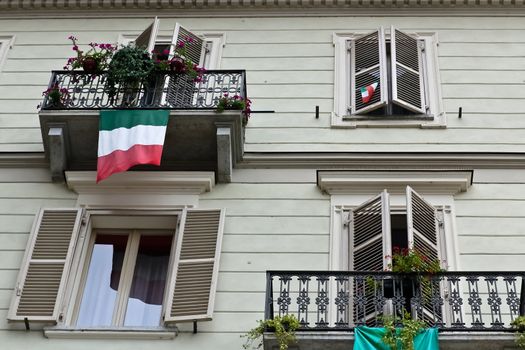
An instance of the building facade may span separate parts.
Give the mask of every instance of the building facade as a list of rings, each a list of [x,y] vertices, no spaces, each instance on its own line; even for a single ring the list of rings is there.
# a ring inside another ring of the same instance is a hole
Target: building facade
[[[292,312],[308,330],[299,332],[298,349],[347,348],[352,346],[354,325],[374,323],[379,314],[407,308],[414,315],[440,327],[440,342],[443,349],[503,349],[514,347],[509,321],[523,313],[525,257],[525,44],[524,1],[505,2],[475,1],[406,2],[394,1],[261,2],[97,1],[36,1],[0,2],[0,342],[11,348],[93,349],[147,348],[222,349],[242,348],[243,334],[263,318]],[[194,61],[207,69],[203,81],[181,87],[170,74],[162,77],[161,94],[148,100],[147,87],[133,95],[134,103],[125,105],[125,97],[108,98],[102,77],[74,78],[74,73],[61,71],[68,57],[75,55],[67,38],[74,34],[83,48],[93,41],[123,45],[142,37],[159,49],[193,35],[201,48]],[[163,159],[160,169],[143,165],[95,184],[99,109],[129,109],[170,109]],[[361,273],[388,270],[394,246],[422,250],[449,270],[425,287],[397,287],[395,277]],[[252,99],[252,114],[246,125],[242,111],[230,110],[218,114],[214,107],[225,92]],[[73,97],[70,104],[52,106],[41,93],[58,81]],[[104,293],[93,276],[99,271],[111,287]],[[264,348],[276,346],[271,334],[267,335]],[[132,307],[132,299],[144,302]]]

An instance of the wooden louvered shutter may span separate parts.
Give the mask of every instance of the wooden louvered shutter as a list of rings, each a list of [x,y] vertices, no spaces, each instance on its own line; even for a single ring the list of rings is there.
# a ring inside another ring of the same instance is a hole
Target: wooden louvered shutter
[[[407,186],[406,193],[407,227],[409,247],[423,253],[431,259],[436,260],[442,260],[440,254],[440,242],[439,231],[436,208],[429,203],[413,190],[411,187]]]
[[[188,209],[183,212],[177,242],[173,271],[168,292],[168,302],[166,307],[165,322],[189,322],[199,320],[211,320],[212,316],[218,272],[225,212],[219,209]]]
[[[351,250],[351,254],[350,269],[354,271],[381,271],[387,268],[390,262],[391,250],[390,219],[389,198],[388,193],[385,191],[356,208],[350,211],[349,224],[350,233],[349,238]]]
[[[140,47],[146,50],[151,53],[154,49],[155,43],[157,37],[159,25],[159,21],[157,17],[155,17],[154,22],[135,39],[135,46]]]
[[[422,67],[422,48],[420,47],[418,39],[410,35],[391,27],[391,50],[392,72],[392,102],[411,111],[422,114],[426,113],[423,76]]]
[[[178,108],[188,108],[193,107],[193,97],[196,89],[196,85],[192,78],[186,75],[182,75],[172,75],[168,78],[166,89],[167,93],[165,99],[170,106]],[[175,49],[178,42],[185,42],[186,54],[183,58],[188,59],[195,64],[201,66],[204,61],[206,51],[205,40],[201,37],[191,32],[177,23],[176,23],[170,49],[170,58],[175,57]],[[192,42],[187,42],[189,38]]]
[[[70,267],[71,259],[80,226],[82,213],[82,209],[43,209],[37,214],[27,246],[14,297],[9,314],[8,319],[13,320],[22,320],[26,318],[30,321],[57,321],[58,317],[60,301]]]
[[[352,114],[356,114],[365,113],[379,108],[387,104],[388,96],[386,58],[386,48],[384,32],[382,27],[378,30],[351,41],[351,99],[352,103],[351,110]],[[378,84],[376,89],[371,98],[368,102],[364,103],[362,99],[361,88],[364,88],[375,83]]]

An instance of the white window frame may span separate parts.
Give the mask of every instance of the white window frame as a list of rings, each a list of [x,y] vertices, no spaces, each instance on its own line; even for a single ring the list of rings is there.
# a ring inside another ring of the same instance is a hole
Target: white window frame
[[[440,77],[438,63],[438,53],[437,49],[439,42],[437,32],[417,32],[418,39],[424,41],[425,49],[423,53],[423,76],[425,84],[425,95],[428,101],[429,109],[429,115],[433,115],[433,120],[415,120],[407,118],[373,117],[350,118],[348,110],[351,96],[350,85],[351,74],[350,69],[350,55],[348,49],[349,42],[368,32],[337,33],[333,33],[333,43],[335,48],[334,85],[334,110],[331,115],[331,127],[336,128],[381,127],[404,127],[427,128],[446,128],[446,117],[443,106]],[[387,40],[391,37],[388,30]]]
[[[221,60],[223,48],[225,44],[226,38],[225,34],[221,32],[192,32],[203,37],[206,43],[206,52],[203,63],[203,68],[210,70],[220,69],[221,65]],[[118,40],[118,46],[125,46],[134,40],[138,36],[135,34],[120,34]],[[155,43],[158,44],[165,44],[167,45],[171,44],[172,39],[172,35],[162,35],[158,34]]]
[[[0,72],[1,72],[4,65],[7,60],[8,53],[10,49],[11,49],[13,45],[15,40],[15,35],[10,35],[12,36],[0,36]]]
[[[64,319],[57,324],[57,328],[66,327],[76,329],[82,328],[76,326],[83,295],[92,253],[97,232],[112,229],[116,229],[129,231],[130,240],[137,230],[148,230],[152,229],[173,230],[173,236],[167,276],[171,276],[173,265],[176,242],[178,238],[178,224],[183,210],[163,211],[146,211],[92,210],[87,212],[85,219],[87,223],[81,232],[80,237],[73,259],[73,266],[70,277],[70,282],[66,291],[66,297],[61,308],[64,312]],[[131,286],[133,271],[124,270],[126,263],[124,260],[122,282]],[[138,220],[128,220],[124,221],[117,218],[130,215],[144,217]],[[168,286],[166,283],[162,307],[162,315],[164,314],[167,297]],[[165,224],[170,220],[159,220],[159,217],[176,217],[173,226]],[[115,304],[116,311],[120,318],[124,316],[123,307]],[[117,330],[130,329],[127,327],[115,325],[108,327]],[[136,260],[136,254],[131,255],[126,249],[126,256],[130,259]],[[158,328],[167,328],[160,323]],[[105,223],[96,224],[97,220]],[[144,327],[144,331],[150,327]]]

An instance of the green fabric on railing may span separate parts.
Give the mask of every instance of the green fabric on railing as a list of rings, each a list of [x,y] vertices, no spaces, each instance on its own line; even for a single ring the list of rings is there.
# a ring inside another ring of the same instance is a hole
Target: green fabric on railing
[[[385,333],[385,328],[375,328],[363,326],[359,327],[356,327],[354,331],[355,337],[353,350],[390,350],[390,348],[381,341]],[[438,332],[437,328],[430,328],[424,330],[415,337],[414,342],[414,350],[439,350],[438,339]],[[398,346],[398,350],[403,350],[399,345]]]

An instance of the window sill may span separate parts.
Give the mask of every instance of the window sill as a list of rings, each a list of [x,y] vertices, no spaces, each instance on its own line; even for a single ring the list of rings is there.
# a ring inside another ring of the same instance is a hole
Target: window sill
[[[331,127],[334,128],[391,128],[415,128],[428,129],[437,128],[439,129],[446,128],[446,121],[444,114],[441,114],[436,117],[432,115],[420,115],[398,116],[369,116],[347,115],[341,116],[334,112],[331,117]]]
[[[48,328],[44,328],[44,336],[48,338],[59,339],[133,339],[156,340],[166,340],[173,339],[177,336],[178,332],[177,328],[133,328],[87,328],[83,329],[75,328],[64,328],[50,327]]]

